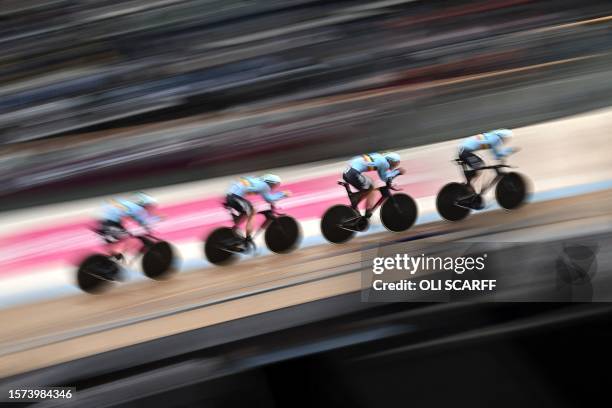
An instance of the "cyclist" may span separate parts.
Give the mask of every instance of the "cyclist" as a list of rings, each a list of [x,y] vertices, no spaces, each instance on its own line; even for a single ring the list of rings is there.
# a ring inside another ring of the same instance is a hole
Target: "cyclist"
[[[281,178],[273,174],[266,174],[260,177],[252,176],[244,176],[239,178],[236,182],[232,183],[227,193],[225,205],[227,208],[235,210],[236,213],[232,213],[235,231],[246,216],[247,220],[245,231],[244,243],[254,248],[254,244],[252,239],[253,225],[255,214],[253,206],[246,196],[251,195],[258,194],[266,201],[271,204],[290,195],[289,191],[284,191],[272,192],[281,185]]]
[[[149,231],[149,225],[160,219],[152,213],[153,209],[157,206],[157,202],[151,197],[143,193],[136,193],[134,196],[129,198],[119,197],[111,199],[102,209],[102,214],[97,231],[101,235],[105,242],[110,256],[116,260],[123,260],[122,252],[124,248],[122,244],[130,235],[123,224],[125,220],[130,219],[134,221]]]
[[[476,181],[479,176],[479,172],[485,165],[484,160],[473,152],[481,150],[491,150],[496,160],[500,160],[509,155],[519,150],[518,148],[504,147],[503,145],[508,143],[514,133],[508,129],[497,129],[491,131],[482,133],[463,140],[459,146],[458,158],[465,163],[464,172],[468,187],[473,191],[468,197],[462,198],[462,200],[475,198],[478,196],[472,183]]]
[[[384,153],[373,153],[365,154],[355,157],[349,162],[349,166],[343,174],[343,179],[359,191],[351,197],[351,203],[354,207],[366,197],[366,206],[365,217],[370,218],[372,214],[372,209],[375,199],[374,188],[372,180],[362,173],[376,170],[381,180],[386,182],[400,174],[404,174],[404,169],[398,167],[400,162],[400,154],[393,152],[388,152]]]

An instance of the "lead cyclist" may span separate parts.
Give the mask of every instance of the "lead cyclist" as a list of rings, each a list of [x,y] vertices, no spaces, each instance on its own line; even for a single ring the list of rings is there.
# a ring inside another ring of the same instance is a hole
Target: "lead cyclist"
[[[478,197],[474,185],[480,176],[480,171],[485,165],[484,160],[473,152],[482,151],[490,151],[496,160],[501,160],[510,155],[520,150],[520,148],[503,146],[511,141],[513,134],[512,130],[506,129],[497,129],[466,138],[460,143],[458,151],[458,158],[465,164],[464,171],[467,184],[471,191],[470,195],[459,200],[469,202]]]

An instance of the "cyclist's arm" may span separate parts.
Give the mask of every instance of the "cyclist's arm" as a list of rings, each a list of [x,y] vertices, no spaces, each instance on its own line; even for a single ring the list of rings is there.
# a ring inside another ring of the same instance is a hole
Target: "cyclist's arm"
[[[144,208],[141,208],[131,212],[130,217],[142,227],[148,230],[150,225],[158,220],[159,218],[151,214]]]
[[[386,182],[402,173],[400,169],[395,169],[393,170],[388,170],[386,173],[386,177],[388,177],[385,180]]]
[[[385,182],[389,181],[391,178],[395,177],[400,174],[400,170],[398,169],[390,170],[388,164],[386,164],[386,160],[385,159],[385,164],[379,164],[377,170],[378,173],[381,180]]]
[[[288,197],[286,193],[281,191],[273,193],[269,191],[265,191],[261,193],[261,194],[264,199],[265,200],[269,203],[273,203],[277,201],[286,197]]]
[[[491,145],[491,149],[496,159],[500,160],[501,159],[506,157],[514,152],[514,149],[510,147],[502,147],[502,143],[503,142],[499,141]]]

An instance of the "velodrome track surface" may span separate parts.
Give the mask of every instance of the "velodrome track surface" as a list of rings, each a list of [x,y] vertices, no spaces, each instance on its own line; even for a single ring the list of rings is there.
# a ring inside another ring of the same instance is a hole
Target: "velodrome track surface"
[[[88,296],[75,290],[66,296],[53,299],[30,298],[38,302],[0,310],[0,320],[11,323],[0,334],[0,373],[2,377],[205,326],[359,290],[363,256],[372,256],[372,249],[403,239],[412,239],[410,245],[418,245],[419,239],[434,235],[438,240],[451,241],[466,237],[485,237],[502,241],[525,241],[585,234],[611,230],[612,198],[612,163],[609,159],[609,139],[612,110],[608,109],[518,129],[515,144],[524,148],[511,162],[534,181],[534,202],[513,213],[496,210],[478,214],[461,223],[451,224],[436,220],[432,194],[445,182],[457,179],[457,170],[449,161],[456,148],[457,140],[402,151],[408,172],[405,183],[408,192],[419,200],[420,224],[404,234],[380,233],[380,225],[348,244],[339,246],[324,244],[317,234],[317,218],[328,204],[346,200],[334,180],[346,162],[340,161],[278,170],[289,183],[297,186],[304,180],[318,177],[331,192],[312,214],[312,203],[299,194],[286,203],[288,213],[303,211],[306,215],[301,220],[313,234],[307,237],[308,245],[290,255],[249,258],[233,266],[222,268],[202,268],[201,248],[202,226],[199,222],[200,200],[193,206],[196,226],[178,227],[170,216],[167,234],[185,232],[198,240],[185,250],[194,249],[191,258],[201,260],[169,281],[163,283],[142,280],[119,285],[102,296]],[[82,228],[74,219],[87,220],[99,204],[97,199],[4,215],[0,220],[6,245],[13,242],[12,237],[37,228],[54,228],[72,222],[70,228]],[[229,177],[151,191],[166,205],[183,206],[186,199],[192,199],[205,190],[215,200],[224,193]],[[22,272],[33,286],[42,285],[44,279],[60,280],[72,270],[57,273],[44,263],[38,263],[39,272]],[[8,295],[25,281],[14,280],[11,285],[0,275],[0,293]],[[42,248],[34,246],[30,255],[39,256]],[[310,198],[320,200],[319,191],[315,188]],[[15,253],[6,250],[1,256],[9,258]],[[15,273],[5,263],[3,272]],[[415,186],[425,184],[420,194]],[[48,249],[42,258],[54,252]]]
[[[103,198],[90,199],[0,214],[0,307],[7,308],[19,304],[78,294],[79,290],[74,285],[74,263],[98,247],[100,240],[86,227],[92,223]],[[608,187],[612,179],[612,163],[609,159],[609,138],[612,109],[606,109],[585,114],[516,129],[515,144],[524,149],[512,158],[511,163],[533,180],[537,200],[543,200],[580,194],[584,192]],[[214,227],[229,222],[229,216],[218,204],[233,176],[149,190],[161,202],[161,210],[168,216],[156,229],[160,237],[168,240],[177,246],[182,256],[184,272],[195,271],[207,265],[202,258],[202,238]],[[294,196],[282,202],[282,209],[300,220],[305,232],[304,247],[323,243],[319,233],[318,220],[326,208],[338,202],[346,202],[345,193],[335,182],[346,163],[345,159],[283,168],[272,170],[285,178],[284,186],[294,192]],[[434,204],[435,194],[444,183],[458,178],[457,168],[449,160],[456,152],[456,140],[401,151],[407,173],[396,181],[417,200],[419,207],[419,224],[436,220]],[[136,270],[129,278],[143,279]],[[375,225],[373,231],[380,231],[382,227]]]
[[[423,224],[403,234],[378,233],[362,236],[345,245],[317,245],[286,256],[265,256],[248,260],[225,268],[214,268],[184,273],[163,284],[147,281],[136,282],[102,296],[80,295],[13,308],[0,312],[3,321],[11,322],[10,329],[0,333],[0,376],[7,376],[193,329],[358,290],[361,284],[360,271],[369,266],[362,262],[374,256],[378,247],[402,241],[416,249],[423,240],[433,236],[439,242],[469,239],[504,241],[534,241],[612,231],[612,189],[577,196],[532,203],[515,212],[496,210],[476,215],[460,223],[435,222]]]

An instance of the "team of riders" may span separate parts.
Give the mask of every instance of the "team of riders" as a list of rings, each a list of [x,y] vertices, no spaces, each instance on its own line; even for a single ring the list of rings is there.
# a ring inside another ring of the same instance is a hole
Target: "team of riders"
[[[97,230],[107,244],[110,254],[118,260],[122,258],[122,246],[125,240],[130,234],[123,223],[130,218],[148,231],[151,224],[161,219],[155,212],[157,201],[143,193],[137,193],[133,196],[126,198],[114,198],[104,206],[101,219]],[[232,214],[235,230],[246,219],[244,242],[245,246],[254,247],[252,237],[255,212],[252,203],[248,200],[248,196],[258,195],[272,205],[277,201],[290,196],[289,191],[277,191],[282,179],[275,174],[266,174],[260,177],[252,176],[245,176],[232,183],[227,192],[224,205]],[[358,191],[351,198],[353,206],[365,199],[365,218],[371,217],[375,198],[374,181],[364,173],[376,171],[383,182],[389,182],[398,175],[404,174],[404,169],[400,167],[400,154],[392,152],[364,154],[353,158],[341,177]],[[478,196],[473,184],[478,180],[479,172],[485,165],[484,160],[474,152],[490,149],[495,159],[501,160],[519,149],[505,146],[513,134],[509,129],[497,129],[470,137],[459,143],[458,158],[465,164],[464,173],[471,194],[461,200],[469,200]]]

